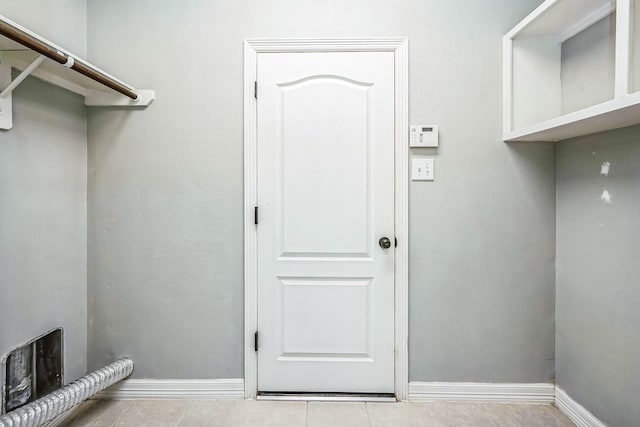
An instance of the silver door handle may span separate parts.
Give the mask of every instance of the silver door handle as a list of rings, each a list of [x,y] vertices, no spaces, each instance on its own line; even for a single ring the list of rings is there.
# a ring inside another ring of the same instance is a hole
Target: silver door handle
[[[387,237],[383,237],[379,239],[379,246],[383,249],[389,249],[391,246],[391,242],[389,238]]]

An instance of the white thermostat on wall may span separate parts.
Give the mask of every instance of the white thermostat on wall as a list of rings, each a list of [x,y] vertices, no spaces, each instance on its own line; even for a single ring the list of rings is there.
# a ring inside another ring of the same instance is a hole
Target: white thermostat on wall
[[[438,147],[438,125],[410,125],[410,147]]]

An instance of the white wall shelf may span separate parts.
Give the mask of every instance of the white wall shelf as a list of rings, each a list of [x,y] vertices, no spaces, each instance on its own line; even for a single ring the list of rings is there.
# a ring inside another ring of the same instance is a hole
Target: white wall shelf
[[[85,106],[146,107],[155,99],[154,90],[139,90],[112,76],[95,66],[3,16],[0,16],[0,129],[10,129],[12,125],[12,91],[29,75],[33,76],[81,95],[85,97]],[[12,68],[22,71],[18,77],[12,80]],[[34,47],[40,51],[29,49]]]
[[[640,43],[637,30],[640,26],[640,0],[547,0],[504,36],[503,43],[503,137],[504,141],[556,141],[640,123],[640,87],[638,47]]]

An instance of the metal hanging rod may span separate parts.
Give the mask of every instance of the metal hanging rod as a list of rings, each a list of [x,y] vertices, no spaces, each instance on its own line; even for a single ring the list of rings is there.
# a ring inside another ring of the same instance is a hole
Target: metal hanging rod
[[[30,49],[67,67],[122,94],[134,100],[139,98],[133,88],[95,68],[84,61],[66,52],[61,51],[58,47],[38,37],[16,24],[6,19],[0,19],[0,34]]]

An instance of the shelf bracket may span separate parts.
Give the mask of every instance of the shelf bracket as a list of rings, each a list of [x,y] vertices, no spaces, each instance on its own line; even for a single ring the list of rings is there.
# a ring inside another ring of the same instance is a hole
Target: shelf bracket
[[[0,129],[5,129],[7,130],[12,128],[12,91],[25,80],[46,58],[42,55],[40,55],[14,79],[11,81],[11,66],[5,64],[0,57],[0,87],[5,86],[3,90],[0,93]]]
[[[45,56],[40,55],[24,70],[6,87],[0,93],[0,98],[5,98],[9,94],[25,79],[45,60]]]

